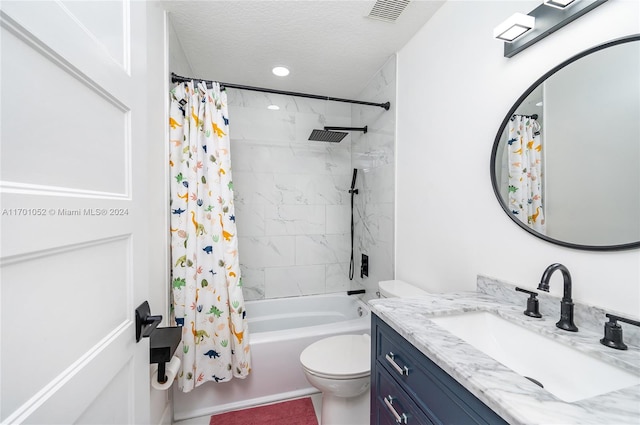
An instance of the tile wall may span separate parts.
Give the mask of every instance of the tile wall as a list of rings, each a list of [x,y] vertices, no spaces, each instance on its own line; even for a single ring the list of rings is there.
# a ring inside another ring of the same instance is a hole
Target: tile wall
[[[351,181],[351,135],[337,143],[307,141],[312,129],[321,129],[325,126],[351,126],[351,104],[228,89],[232,167],[235,195],[236,216],[239,238],[239,251],[245,299],[249,300],[307,295],[349,290],[348,269],[350,242],[349,188]],[[266,109],[271,103],[281,108],[276,111]]]
[[[378,281],[394,278],[395,116],[396,59],[394,55],[371,80],[357,99],[375,102],[391,101],[390,111],[375,107],[228,89],[232,165],[235,195],[240,257],[245,299],[250,300],[319,294],[366,288],[368,298],[375,296]],[[307,141],[312,129],[321,129],[325,126],[368,126],[368,133],[353,132],[338,144]],[[353,283],[348,280],[350,249],[350,186],[353,168],[358,168],[357,187],[359,191],[354,200],[355,242],[355,270]],[[369,255],[369,277],[360,278],[361,253]],[[271,103],[280,106],[278,111],[266,109]]]
[[[391,108],[387,111],[381,108],[356,105],[352,106],[352,125],[359,127],[367,125],[369,131],[365,134],[354,134],[352,144],[352,167],[358,169],[358,179],[357,186],[359,193],[355,199],[355,256],[356,270],[354,281],[366,289],[366,300],[375,297],[378,281],[394,279],[394,256],[395,155],[396,113],[396,58],[394,54],[371,80],[358,98],[363,100],[381,103],[391,101]],[[360,278],[361,253],[369,255],[369,270],[368,277]]]

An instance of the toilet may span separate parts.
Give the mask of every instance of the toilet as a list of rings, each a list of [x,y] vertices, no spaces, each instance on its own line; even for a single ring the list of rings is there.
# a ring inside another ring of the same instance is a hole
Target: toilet
[[[300,361],[306,377],[310,384],[322,392],[321,425],[369,425],[370,369],[370,337],[367,333],[362,335],[341,335],[329,337],[313,343],[303,350],[300,356]]]
[[[316,341],[303,350],[300,356],[300,361],[305,375],[310,384],[322,392],[321,425],[370,425],[370,367],[371,343],[369,334],[362,335],[338,335]],[[379,295],[384,298],[397,297],[414,297],[428,295],[427,292],[400,280],[379,281]]]
[[[378,285],[379,293],[381,298],[394,298],[398,297],[402,298],[417,297],[429,295],[429,293],[412,285],[400,280],[389,280],[387,281],[380,281]]]

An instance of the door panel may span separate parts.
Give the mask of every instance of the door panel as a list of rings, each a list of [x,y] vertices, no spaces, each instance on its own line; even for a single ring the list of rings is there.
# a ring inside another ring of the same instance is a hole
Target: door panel
[[[131,376],[131,364],[128,364],[116,374],[112,380],[103,390],[77,421],[78,424],[88,425],[93,424],[100,425],[105,423],[118,424],[122,424],[127,423],[129,412],[129,401],[132,395],[128,392],[124,392],[121,390],[129,388],[128,381]],[[118,409],[113,407],[118,405]]]
[[[127,30],[128,30],[127,14],[129,13],[127,2],[121,1],[91,1],[89,9],[86,0],[83,3],[76,0],[61,0],[62,8],[65,9],[70,18],[76,20],[91,38],[105,50],[112,59],[124,69],[128,69],[128,49],[129,43]]]
[[[148,234],[145,217],[149,182],[145,159],[149,143],[146,137],[146,28],[145,2],[112,1],[108,2],[1,1],[1,67],[0,236],[0,328],[2,335],[0,350],[0,421],[12,423],[147,423],[149,415],[149,386],[148,339],[135,343],[133,309],[148,297]]]
[[[130,177],[127,160],[130,148],[129,111],[127,107],[104,91],[92,85],[78,72],[71,72],[61,60],[3,27],[2,34],[2,52],[13,59],[2,62],[3,99],[27,99],[17,103],[11,101],[4,106],[12,116],[10,120],[3,120],[3,136],[8,140],[21,142],[3,144],[2,168],[3,180],[19,183],[63,188],[68,191],[85,191],[89,190],[124,196],[128,195]],[[36,98],[38,108],[48,113],[33,114]],[[18,158],[29,159],[29,167],[25,167]],[[77,132],[84,137],[68,137],[71,131]],[[103,178],[112,170],[111,179]]]
[[[3,411],[13,411],[26,402],[32,395],[85,354],[100,349],[100,340],[127,322],[128,311],[122,300],[127,300],[131,285],[128,261],[130,250],[128,237],[80,245],[70,248],[50,250],[41,256],[21,255],[13,261],[3,261],[2,312],[3,317],[2,338],[3,349],[2,362],[3,366],[2,381],[3,390],[2,403]],[[30,379],[24,379],[27,370]],[[23,363],[25,367],[12,367]]]

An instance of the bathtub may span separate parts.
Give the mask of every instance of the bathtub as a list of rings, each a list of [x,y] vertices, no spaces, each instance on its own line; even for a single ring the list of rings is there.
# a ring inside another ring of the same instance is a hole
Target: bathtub
[[[333,335],[370,333],[370,314],[368,306],[357,297],[344,294],[331,294],[253,301],[246,302],[250,336],[252,370],[248,377],[221,383],[207,382],[188,393],[181,393],[174,384],[174,419],[178,421],[266,403],[309,395],[319,392],[307,382],[299,362],[300,352],[314,341]]]

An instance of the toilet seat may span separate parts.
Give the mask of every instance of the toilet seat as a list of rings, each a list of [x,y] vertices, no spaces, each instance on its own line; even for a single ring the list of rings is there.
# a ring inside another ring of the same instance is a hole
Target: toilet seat
[[[310,374],[329,379],[353,379],[370,376],[370,339],[369,335],[342,335],[325,338],[308,346],[300,355],[300,361],[304,369]]]

